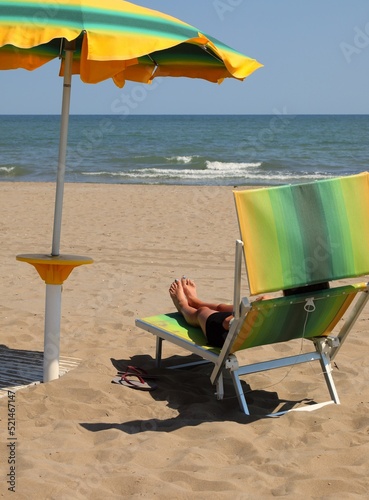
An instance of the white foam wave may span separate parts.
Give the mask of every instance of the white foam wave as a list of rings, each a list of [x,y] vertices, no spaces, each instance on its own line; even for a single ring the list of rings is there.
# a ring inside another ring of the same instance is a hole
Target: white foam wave
[[[242,173],[245,169],[252,168],[258,168],[263,164],[260,162],[251,163],[243,162],[239,163],[235,162],[225,162],[213,161],[215,162],[206,161],[206,165],[207,169],[212,170],[219,170],[219,171],[223,170],[228,172],[231,171],[232,173],[236,171],[242,171]]]
[[[320,173],[313,173],[303,172],[298,174],[294,173],[287,173],[277,172],[261,174],[262,173],[254,173],[227,172],[212,170],[197,170],[185,169],[181,170],[152,168],[154,169],[148,169],[132,171],[110,172],[83,172],[82,175],[91,176],[96,176],[119,177],[128,179],[147,180],[156,180],[161,183],[166,180],[203,181],[208,179],[215,180],[225,180],[230,181],[234,180],[248,182],[255,182],[266,181],[265,184],[276,182],[282,182],[286,183],[313,180],[323,179],[331,177],[331,175]]]
[[[8,167],[2,166],[1,168],[0,166],[0,171],[7,172],[5,173],[10,173],[14,171],[17,168],[13,166],[12,167]]]
[[[102,176],[125,179],[147,180],[161,182],[169,181],[196,182],[204,183],[208,180],[214,181],[218,183],[224,181],[228,183],[237,183],[241,182],[246,183],[268,184],[275,183],[290,183],[323,179],[331,177],[329,173],[303,171],[299,172],[280,169],[262,169],[262,162],[230,162],[206,161],[205,168],[154,168],[136,169],[111,172],[107,171],[95,172],[83,172],[83,175],[96,176]],[[189,163],[193,157],[182,156],[174,159],[180,159],[184,163]]]
[[[166,160],[171,161],[175,161],[179,163],[183,163],[186,164],[191,163],[193,158],[196,158],[196,156],[173,156],[175,157],[170,157],[166,158]]]

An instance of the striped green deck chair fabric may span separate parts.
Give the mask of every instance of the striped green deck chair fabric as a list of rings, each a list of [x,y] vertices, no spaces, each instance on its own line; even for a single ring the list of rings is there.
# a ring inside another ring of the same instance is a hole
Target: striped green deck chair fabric
[[[253,302],[251,309],[248,313],[230,352],[234,352],[244,349],[264,345],[287,341],[298,338],[310,339],[330,335],[337,324],[353,301],[357,293],[366,289],[366,283],[349,285],[326,290],[289,297],[281,297],[273,299]],[[307,299],[312,297],[313,301],[307,304]]]
[[[242,191],[234,191],[236,205],[241,235],[243,241],[250,291],[252,295],[349,277],[360,276],[369,273],[369,174],[366,172],[361,174],[311,183]]]

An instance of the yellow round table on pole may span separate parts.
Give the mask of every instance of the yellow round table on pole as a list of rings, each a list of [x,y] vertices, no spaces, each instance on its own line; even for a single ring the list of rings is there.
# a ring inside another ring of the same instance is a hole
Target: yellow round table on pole
[[[56,256],[39,254],[23,254],[15,256],[18,261],[26,262],[34,266],[41,278],[46,282],[45,324],[44,335],[44,350],[43,381],[46,382],[59,378],[60,333],[61,309],[61,295],[63,282],[67,279],[74,268],[79,266],[93,263],[93,259],[88,257],[71,255],[60,255]]]

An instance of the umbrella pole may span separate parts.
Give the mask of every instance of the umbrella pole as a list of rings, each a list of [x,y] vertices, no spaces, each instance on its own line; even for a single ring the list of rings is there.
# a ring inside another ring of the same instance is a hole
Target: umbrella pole
[[[69,116],[71,89],[74,42],[65,42],[65,56],[64,73],[63,90],[62,107],[60,132],[59,153],[57,174],[54,219],[52,249],[51,256],[58,256],[60,251],[60,243],[64,187],[64,183],[66,163],[66,158],[68,134]]]
[[[69,118],[71,89],[73,55],[74,43],[65,42],[65,56],[63,90],[61,119],[60,132],[59,153],[56,186],[52,248],[51,256],[55,257],[59,256],[64,188]],[[45,312],[44,335],[44,354],[43,381],[47,382],[59,377],[60,332],[61,312],[61,304],[62,284],[57,284],[46,284]]]

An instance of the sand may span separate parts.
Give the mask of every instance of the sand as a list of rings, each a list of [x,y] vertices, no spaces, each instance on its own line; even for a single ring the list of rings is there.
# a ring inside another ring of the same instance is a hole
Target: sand
[[[232,302],[234,243],[239,234],[230,187],[183,187],[67,184],[65,190],[61,253],[91,256],[96,263],[75,270],[63,286],[61,354],[79,359],[79,365],[56,381],[31,386],[15,392],[14,401],[6,397],[0,398],[0,425],[1,447],[0,474],[1,496],[8,497],[9,458],[15,458],[16,498],[81,499],[159,498],[164,499],[216,498],[259,499],[276,497],[299,498],[365,498],[369,487],[369,345],[367,308],[337,357],[334,376],[342,405],[330,405],[314,412],[292,412],[273,420],[259,413],[252,417],[242,415],[231,384],[226,383],[226,400],[218,401],[210,384],[208,367],[174,371],[154,367],[155,338],[135,327],[134,318],[174,310],[167,291],[171,281],[184,274],[196,280],[200,294],[207,299]],[[54,185],[45,183],[0,183],[1,218],[0,317],[0,345],[9,350],[42,351],[45,286],[32,266],[14,260],[17,253],[50,253],[54,197]],[[251,402],[280,398],[290,401],[327,396],[316,365],[305,366],[247,378],[251,391]],[[109,358],[142,367],[158,375],[156,391],[138,391],[111,383],[116,371]],[[16,413],[15,456],[11,455],[7,411],[9,402],[13,402]],[[167,344],[163,354],[171,360],[189,354]],[[293,353],[300,348],[294,344],[268,347],[270,351]],[[251,361],[261,350],[250,350],[247,355]],[[247,295],[247,284],[244,280],[243,289]]]

